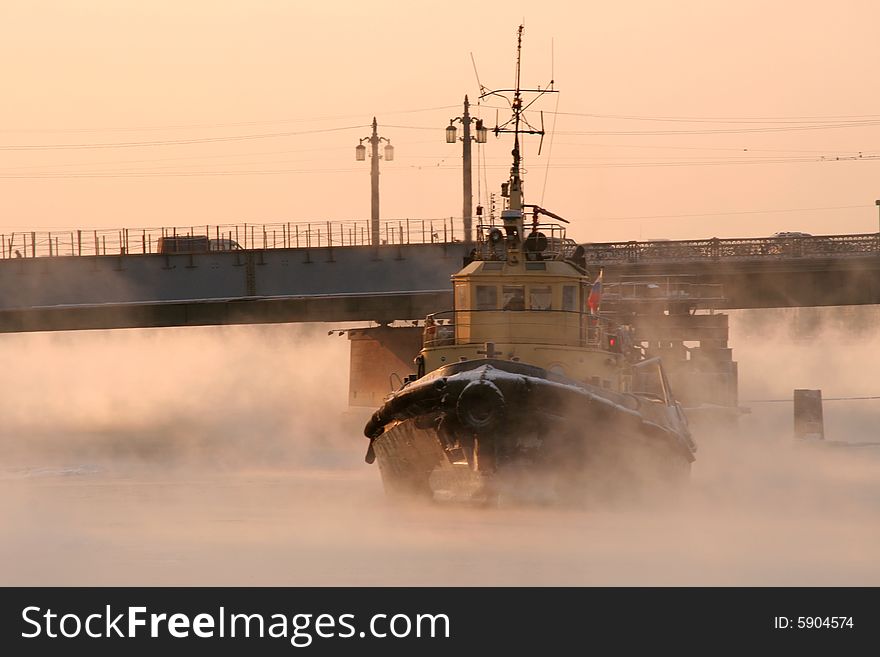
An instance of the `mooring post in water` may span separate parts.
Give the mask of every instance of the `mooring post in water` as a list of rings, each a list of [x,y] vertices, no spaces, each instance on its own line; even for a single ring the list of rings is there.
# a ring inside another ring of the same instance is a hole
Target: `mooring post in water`
[[[794,433],[796,439],[824,439],[824,426],[821,390],[795,389],[794,394]]]

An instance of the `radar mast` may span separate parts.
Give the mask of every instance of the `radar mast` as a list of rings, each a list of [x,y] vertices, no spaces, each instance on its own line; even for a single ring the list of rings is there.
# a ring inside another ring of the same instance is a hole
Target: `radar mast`
[[[525,26],[519,25],[517,33],[515,80],[514,88],[510,89],[484,90],[480,96],[481,100],[490,96],[496,96],[504,99],[510,106],[512,115],[505,123],[499,124],[496,117],[496,125],[493,131],[497,137],[502,133],[512,133],[514,137],[514,144],[511,152],[513,160],[508,181],[502,184],[502,197],[507,199],[502,214],[502,218],[510,254],[515,256],[523,240],[524,226],[524,208],[533,207],[536,214],[544,211],[537,206],[530,206],[524,203],[522,176],[522,158],[520,148],[520,135],[541,135],[538,151],[539,155],[545,132],[543,125],[543,112],[541,112],[541,128],[534,126],[526,119],[525,111],[535,103],[537,99],[548,93],[558,93],[553,87],[554,82],[552,78],[546,88],[525,89],[521,88],[521,68],[522,38]],[[524,94],[534,94],[528,102],[524,104]]]

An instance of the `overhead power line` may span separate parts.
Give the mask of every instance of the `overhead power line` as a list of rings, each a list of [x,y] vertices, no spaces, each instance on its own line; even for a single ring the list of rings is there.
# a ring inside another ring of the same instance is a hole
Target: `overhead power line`
[[[712,123],[734,124],[771,123],[796,124],[800,123],[835,122],[850,124],[861,123],[872,123],[880,120],[880,114],[859,115],[780,117],[693,117],[649,116],[569,112],[559,112],[560,115],[617,120],[628,120],[652,122]]]
[[[880,114],[838,115],[805,115],[783,116],[664,116],[587,112],[559,111],[555,112],[545,111],[545,113],[579,117],[616,120],[628,120],[652,122],[725,123],[784,123],[793,124],[806,122],[811,123],[848,123],[867,122],[880,120]],[[486,109],[509,109],[502,106],[482,105]]]
[[[167,140],[160,140],[133,142],[94,143],[76,144],[0,145],[0,151],[70,150],[145,147],[241,141],[286,137],[361,129],[369,126],[365,124],[352,126],[296,131],[217,137],[213,137]]]
[[[10,167],[0,167],[0,172],[7,171],[16,171],[40,169],[46,169],[48,165],[54,168],[118,166],[162,162],[178,162],[186,160],[214,160],[224,158],[234,159],[245,157],[281,155],[318,152],[324,153],[330,151],[349,150],[348,146],[337,146],[331,147],[324,146],[304,149],[289,149],[270,151],[192,155],[154,158],[144,158],[120,160],[106,160],[94,162],[70,162],[54,164],[23,165]],[[182,164],[182,166],[196,166],[200,164],[198,163],[192,165]]]
[[[289,173],[335,173],[357,169],[312,169],[279,169],[267,170],[219,171],[141,172],[133,171],[111,172],[50,172],[26,174],[0,174],[0,179],[56,179],[71,178],[158,177],[185,176],[273,175]],[[781,164],[790,163],[814,163],[831,161],[818,159],[798,160],[792,160],[708,162],[680,162],[577,164],[550,165],[551,169],[566,169],[577,170],[590,169],[672,167],[716,166]],[[388,169],[388,173],[412,170],[427,171],[450,170],[460,170],[460,165],[439,163],[435,165],[416,165],[402,166]],[[488,170],[505,170],[510,167],[503,164],[484,166]],[[866,157],[859,160],[880,159],[880,157]]]
[[[872,400],[876,400],[880,399],[880,396],[854,396],[852,397],[826,397],[821,400],[824,401],[851,401]],[[793,403],[793,399],[790,398],[786,399],[762,399],[744,400],[743,403]]]
[[[566,169],[624,168],[679,167],[750,165],[813,163],[824,163],[850,161],[867,161],[880,159],[880,155],[872,155],[858,154],[853,155],[808,157],[750,158],[740,158],[705,160],[677,161],[616,162],[604,162],[573,164],[563,164],[551,165],[551,168]]]
[[[739,158],[708,160],[680,161],[614,162],[567,163],[550,164],[548,168],[578,170],[591,169],[673,167],[692,167],[748,165],[823,163],[849,161],[863,161],[880,159],[880,155],[868,155],[860,154],[853,156],[799,157],[781,158]],[[282,169],[199,171],[158,172],[125,170],[117,171],[98,170],[77,172],[61,172],[49,170],[41,172],[25,173],[0,173],[0,179],[94,178],[111,177],[186,176],[200,175],[204,176],[217,175],[270,175],[288,173],[312,173],[349,171],[350,169],[331,168],[327,169],[301,168],[299,169]],[[403,165],[404,158],[398,165],[390,168],[388,173],[412,170],[430,171],[460,169],[460,165],[451,163],[446,164],[443,157],[434,165]],[[239,165],[271,166],[281,164],[283,161],[263,162],[248,162],[228,163],[234,166]],[[504,170],[508,168],[506,164],[483,164],[483,169]],[[22,169],[11,168],[4,170],[12,172]]]
[[[621,120],[655,122],[737,124],[780,124],[746,128],[717,128],[674,130],[618,130],[566,131],[558,134],[581,135],[661,135],[732,134],[817,130],[868,127],[880,125],[880,115],[874,114],[848,116],[810,117],[747,117],[731,117],[727,118],[713,117],[676,117],[640,116],[634,115],[544,111],[545,114],[607,120]],[[489,109],[507,109],[493,106],[483,106]]]
[[[872,205],[863,204],[856,205],[821,207],[756,210],[710,212],[687,214],[655,215],[648,215],[617,217],[598,217],[588,218],[589,221],[608,221],[631,220],[658,219],[691,218],[717,216],[726,216],[760,214],[767,214],[822,211],[829,211],[849,209],[861,209],[875,207]]]
[[[320,121],[335,121],[363,117],[364,113],[356,114],[314,117],[293,118],[269,120],[229,122],[196,124],[176,124],[166,125],[90,128],[36,128],[32,129],[18,128],[0,128],[0,133],[26,134],[47,133],[86,133],[154,131],[237,127],[315,122]],[[444,105],[422,108],[376,112],[372,113],[381,116],[418,113],[458,108],[458,105]]]
[[[623,148],[627,149],[705,151],[726,151],[744,153],[804,153],[822,155],[835,152],[851,154],[880,152],[880,149],[870,148],[853,149],[849,148],[799,149],[741,147],[729,146],[684,146],[649,144],[595,143],[570,141],[572,142],[556,142],[562,144],[581,147],[618,149]]]
[[[339,168],[335,169],[292,169],[227,171],[223,170],[211,171],[175,171],[171,172],[151,171],[141,172],[133,171],[129,172],[61,173],[34,174],[26,175],[0,175],[0,179],[78,179],[101,178],[145,178],[219,176],[254,175],[306,174],[315,173],[346,173],[360,170],[355,168]]]
[[[690,135],[713,134],[736,134],[782,132],[795,131],[806,131],[868,127],[880,125],[880,120],[857,123],[823,124],[803,125],[788,125],[773,127],[696,129],[690,130],[604,130],[582,131],[560,131],[559,134],[566,135],[617,135],[634,136],[657,135]]]

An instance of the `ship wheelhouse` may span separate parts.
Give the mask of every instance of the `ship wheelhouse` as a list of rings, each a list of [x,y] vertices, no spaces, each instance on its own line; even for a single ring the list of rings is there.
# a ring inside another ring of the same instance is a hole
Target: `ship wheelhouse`
[[[451,311],[434,313],[427,318],[419,366],[427,373],[447,364],[472,359],[491,358],[532,363],[560,375],[609,389],[622,390],[625,386],[619,374],[623,357],[616,335],[611,332],[605,319],[589,312],[587,302],[590,289],[589,281],[574,264],[563,260],[510,260],[475,260],[453,277],[454,307]]]

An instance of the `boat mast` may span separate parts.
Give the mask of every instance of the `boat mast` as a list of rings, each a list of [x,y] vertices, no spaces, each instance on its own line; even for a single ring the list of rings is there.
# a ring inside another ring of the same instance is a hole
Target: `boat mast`
[[[508,209],[522,213],[522,182],[520,176],[521,157],[519,147],[519,136],[522,107],[520,84],[522,35],[524,26],[520,25],[518,29],[514,98],[512,104],[514,127],[514,146],[512,151],[513,161],[509,183],[509,200]],[[520,226],[520,234],[523,227]]]
[[[533,134],[540,135],[543,141],[543,115],[540,129],[534,127],[526,120],[524,113],[537,99],[546,93],[555,93],[552,79],[545,89],[521,89],[521,55],[524,26],[520,24],[517,33],[515,84],[513,89],[485,90],[480,97],[482,99],[488,96],[498,96],[508,101],[512,110],[512,117],[506,122],[493,128],[496,137],[503,133],[514,133],[514,144],[512,152],[513,161],[508,181],[502,184],[502,196],[507,198],[506,208],[502,212],[502,218],[507,238],[509,261],[515,261],[523,239],[524,230],[523,195],[521,172],[522,160],[520,149],[520,134]],[[535,93],[536,97],[524,106],[523,93]],[[506,94],[513,94],[512,101]]]

